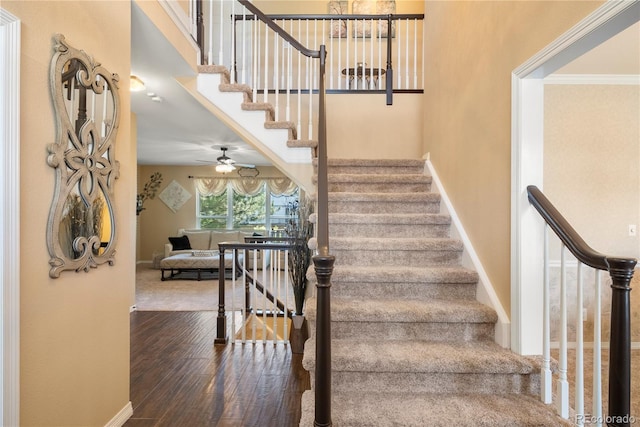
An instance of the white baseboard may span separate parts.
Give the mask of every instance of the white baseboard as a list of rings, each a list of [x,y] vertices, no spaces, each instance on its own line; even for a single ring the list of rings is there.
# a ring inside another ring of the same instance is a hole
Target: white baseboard
[[[130,401],[106,424],[105,423],[105,427],[122,427],[125,423],[133,414],[133,409]]]
[[[490,307],[495,310],[498,316],[498,320],[495,327],[495,334],[494,339],[496,343],[505,348],[510,348],[511,328],[510,318],[504,309],[495,292],[492,284],[486,273],[460,220],[452,204],[445,191],[434,167],[430,160],[426,159],[426,168],[428,172],[432,177],[432,191],[440,194],[441,198],[441,212],[450,215],[452,220],[452,236],[458,238],[463,242],[464,248],[463,258],[462,262],[465,267],[473,269],[479,274],[479,280],[476,293],[476,299],[480,302]]]

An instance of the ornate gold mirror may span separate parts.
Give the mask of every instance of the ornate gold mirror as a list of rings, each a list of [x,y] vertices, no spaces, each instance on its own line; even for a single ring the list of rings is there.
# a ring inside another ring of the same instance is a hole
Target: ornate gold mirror
[[[47,243],[50,256],[50,277],[57,278],[63,270],[87,271],[104,263],[114,264],[116,228],[113,200],[114,183],[119,174],[119,164],[115,159],[115,142],[119,120],[118,76],[109,72],[85,53],[70,46],[62,35],[56,35],[50,74],[50,84],[56,120],[57,134],[55,143],[49,145],[47,163],[56,170],[55,190],[47,225]]]

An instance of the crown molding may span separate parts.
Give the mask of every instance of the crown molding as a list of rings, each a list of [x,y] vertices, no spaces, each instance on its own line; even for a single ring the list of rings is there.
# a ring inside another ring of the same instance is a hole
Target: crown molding
[[[551,74],[543,80],[543,84],[568,85],[640,85],[640,75],[624,74]]]

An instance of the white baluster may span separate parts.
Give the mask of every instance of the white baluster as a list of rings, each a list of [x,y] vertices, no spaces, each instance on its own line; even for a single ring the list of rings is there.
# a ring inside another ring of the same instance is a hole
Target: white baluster
[[[246,70],[247,66],[246,49],[246,42],[247,38],[246,31],[246,10],[243,6],[243,15],[241,27],[242,37],[242,42],[241,51],[242,55],[241,66],[241,83],[246,85]]]
[[[546,404],[552,403],[552,373],[550,367],[550,299],[549,254],[549,233],[548,226],[545,222],[544,239],[544,271],[543,294],[543,363],[541,375],[541,400]]]
[[[237,83],[236,78],[236,72],[237,74],[236,65],[236,51],[235,46],[236,42],[235,7],[236,2],[232,0],[231,22],[230,29],[231,35],[230,54],[231,60],[229,69],[230,71],[230,82],[233,84]]]
[[[329,89],[335,89],[334,72],[335,74],[334,63],[334,49],[330,49],[329,56]],[[334,20],[330,18],[329,23],[330,32],[329,35],[329,46],[333,47],[333,36]],[[325,34],[324,21],[323,19],[323,34]]]
[[[397,75],[397,88],[402,88],[402,81],[401,64],[402,66],[401,57],[401,45],[402,47],[401,38],[401,21],[397,21],[397,25],[396,38],[396,47],[397,53],[396,70],[394,70],[394,75]]]
[[[600,271],[594,269],[595,277],[594,319],[593,326],[594,339],[593,358],[593,377],[592,394],[593,400],[592,415],[598,420],[596,424],[598,427],[602,427],[602,378],[601,355],[602,350],[601,337],[601,276]]]
[[[286,90],[286,109],[285,120],[290,122],[290,114],[291,116],[290,105],[291,86],[292,78],[292,48],[287,41],[287,67]]]
[[[223,65],[224,56],[223,52],[224,44],[224,26],[223,22],[224,18],[224,0],[220,0],[220,33],[219,38],[220,36],[219,45],[219,58],[218,65]]]
[[[251,293],[253,302],[252,307],[251,323],[252,333],[252,343],[254,344],[256,343],[257,325],[256,323],[257,319],[257,313],[256,311],[258,306],[257,291],[257,251],[253,251],[253,279]]]
[[[265,30],[264,35],[265,33],[264,52],[264,83],[263,102],[267,103],[268,101],[269,74],[269,27],[266,25],[264,25]]]
[[[410,79],[409,78],[409,74],[410,70],[409,65],[409,22],[410,21],[406,20],[404,22],[406,34],[405,39],[405,88],[409,88]]]
[[[337,70],[340,74],[338,74],[338,90],[341,90],[342,86],[342,78],[341,73],[342,67],[342,39],[341,34],[342,26],[342,22],[341,22],[339,27],[338,44],[338,66]],[[348,31],[348,21],[345,21],[345,26]]]
[[[252,89],[253,87],[252,96],[252,101],[255,102],[257,98],[258,76],[258,62],[259,46],[259,35],[257,19],[254,19],[252,27],[253,27],[253,53],[252,68],[253,80]]]
[[[273,295],[274,299],[272,310],[272,318],[273,344],[276,345],[278,336],[277,331],[277,322],[278,314],[277,303],[279,296],[276,289],[277,279],[277,269],[280,266],[276,265],[275,269],[272,262],[271,273],[271,278],[270,282],[271,294]],[[279,265],[279,255],[278,257],[278,263]]]
[[[275,102],[275,121],[279,121],[279,98],[280,100],[279,91],[279,60],[280,62],[279,56],[280,52],[278,46],[280,38],[277,33],[274,33],[274,74],[273,78],[274,82]]]
[[[382,88],[380,81],[382,74],[383,65],[382,60],[382,33],[380,30],[377,34],[378,54],[378,88]],[[380,28],[381,24],[380,20],[377,27]],[[386,68],[386,63],[384,66],[385,70]]]
[[[297,83],[298,87],[297,108],[297,122],[296,126],[297,130],[297,137],[299,140],[301,133],[301,101],[302,95],[301,74],[302,70],[301,70],[303,62],[302,54],[296,50],[298,59],[297,64],[297,73],[298,71],[297,79],[298,79]],[[302,34],[301,27],[301,20],[298,20],[298,34],[300,35]]]
[[[561,244],[561,276],[560,299],[560,354],[559,379],[557,385],[557,395],[558,399],[557,406],[557,413],[563,418],[568,419],[569,415],[569,390],[567,378],[567,309],[566,284],[565,245]]]
[[[362,44],[362,69],[362,78],[361,85],[362,89],[368,89],[367,85],[366,84],[366,71],[365,73],[366,56],[365,51],[366,53],[366,46],[365,33],[364,28],[365,30],[366,21],[364,18],[363,20]]]
[[[236,330],[235,319],[236,307],[235,303],[236,277],[236,258],[238,254],[238,251],[234,249],[232,252],[232,282],[231,291],[232,291],[230,300],[231,302],[231,310],[230,308],[231,316],[231,329],[232,337],[231,342],[235,344],[236,338]],[[225,274],[224,269],[221,273],[220,271],[219,274]]]
[[[213,30],[214,26],[213,19],[213,8],[214,10],[213,0],[209,0],[209,22],[208,47],[207,61],[208,65],[213,65]]]
[[[242,292],[243,296],[242,301],[243,304],[241,308],[243,314],[242,319],[242,330],[241,332],[243,345],[246,341],[246,322],[250,314],[246,309],[250,304],[250,299],[247,302],[247,294],[246,290],[247,278],[247,271],[246,273],[247,265],[247,256],[254,252],[252,251],[250,252],[244,251],[243,256],[243,262],[242,285]],[[250,298],[250,293],[248,297]]]
[[[285,345],[289,342],[288,337],[289,337],[288,328],[288,316],[289,310],[288,305],[289,283],[289,273],[288,275],[289,267],[289,260],[288,262],[289,254],[289,250],[285,250],[284,257],[284,318],[284,339]]]
[[[370,67],[369,65],[370,71],[369,88],[371,89],[378,88],[374,86],[374,40],[373,36],[374,30],[374,20],[372,17],[371,22],[371,34],[369,39],[370,41]]]
[[[576,421],[576,425],[584,425],[584,377],[583,354],[584,350],[583,321],[583,302],[582,263],[578,261],[577,274],[577,290],[576,313],[576,358],[575,401]]]
[[[418,23],[417,19],[414,19],[414,48],[413,57],[414,65],[413,63],[414,69],[414,82],[413,86],[414,89],[418,89],[418,83],[417,63],[416,58],[418,58],[417,51],[417,39],[418,35],[417,31]]]
[[[263,258],[262,280],[263,290],[261,297],[263,301],[262,324],[262,340],[264,345],[266,343],[267,335],[267,328],[266,330],[267,322],[267,299],[266,295],[267,285],[267,275],[268,269],[266,263],[266,259]]]

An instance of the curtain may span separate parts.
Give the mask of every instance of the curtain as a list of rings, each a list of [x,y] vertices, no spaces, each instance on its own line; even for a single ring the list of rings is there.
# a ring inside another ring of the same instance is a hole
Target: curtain
[[[262,189],[264,184],[264,180],[260,179],[252,178],[244,178],[242,179],[236,179],[231,181],[232,189],[237,193],[246,196],[254,196],[260,193]]]
[[[198,178],[194,179],[196,189],[202,196],[221,195],[226,189],[229,182],[234,191],[239,194],[247,196],[256,196],[262,189],[263,184],[266,184],[270,192],[277,196],[282,195],[290,196],[296,191],[297,185],[289,179],[284,178],[270,178],[266,179],[248,178],[237,179],[217,178]]]
[[[196,189],[199,193],[204,196],[217,196],[223,194],[227,187],[228,179],[210,178],[198,178],[194,180]]]
[[[275,178],[267,181],[266,182],[269,189],[274,195],[284,195],[289,196],[293,194],[297,188],[297,186],[294,182],[287,178]]]

